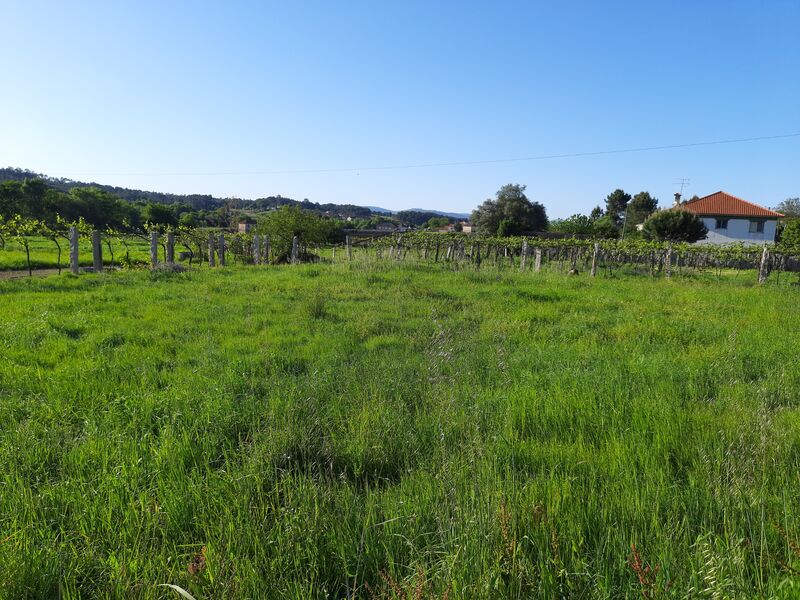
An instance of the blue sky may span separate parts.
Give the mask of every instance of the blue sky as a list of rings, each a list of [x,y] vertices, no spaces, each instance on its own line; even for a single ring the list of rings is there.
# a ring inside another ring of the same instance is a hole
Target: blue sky
[[[648,152],[474,165],[375,170],[369,168],[552,155],[800,133],[800,2],[402,2],[216,2],[6,2],[0,4],[4,27],[0,42],[4,79],[0,91],[0,166],[18,166],[57,176],[161,191],[252,198],[277,194],[300,199],[402,208],[421,207],[468,212],[506,183],[527,184],[529,198],[544,203],[551,218],[588,211],[618,186],[632,193],[647,189],[668,206],[678,177],[692,179],[684,194],[707,194],[720,189],[768,206],[800,193],[800,137]]]

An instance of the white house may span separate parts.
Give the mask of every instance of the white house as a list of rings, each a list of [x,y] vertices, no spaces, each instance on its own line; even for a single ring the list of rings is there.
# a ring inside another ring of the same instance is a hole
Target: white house
[[[736,242],[742,242],[746,244],[755,244],[774,243],[778,220],[784,215],[729,194],[724,191],[720,191],[701,198],[687,201],[680,204],[680,208],[696,214],[704,223],[708,230],[707,238],[697,243],[722,244]]]

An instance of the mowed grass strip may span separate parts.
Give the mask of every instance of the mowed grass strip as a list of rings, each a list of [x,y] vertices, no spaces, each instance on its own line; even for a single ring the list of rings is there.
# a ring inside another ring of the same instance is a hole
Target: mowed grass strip
[[[483,598],[797,597],[800,592],[800,410],[800,320],[797,288],[695,279],[597,278],[489,270],[453,272],[433,265],[398,266],[377,264],[123,273],[0,282],[0,597],[179,597],[163,583],[178,585],[199,598],[369,598],[416,597]]]

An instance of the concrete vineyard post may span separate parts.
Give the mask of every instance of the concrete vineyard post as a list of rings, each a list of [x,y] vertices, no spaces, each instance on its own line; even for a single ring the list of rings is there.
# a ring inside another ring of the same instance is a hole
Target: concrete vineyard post
[[[213,233],[209,233],[208,244],[208,254],[209,266],[213,267],[216,266],[215,257],[215,239]]]
[[[69,227],[69,243],[70,247],[69,256],[71,272],[76,275],[79,273],[79,236],[77,227]]]
[[[175,261],[175,236],[174,232],[167,232],[166,253],[166,261],[168,265],[173,265]]]
[[[541,266],[542,252],[540,248],[536,248],[535,250],[534,265],[534,270],[535,272],[539,272],[541,270]]]
[[[258,234],[254,234],[252,244],[252,252],[254,265],[260,265],[260,251],[261,253],[260,244],[260,237]]]
[[[291,264],[298,264],[298,245],[299,243],[298,236],[293,236],[292,240],[291,255]]]
[[[765,283],[768,275],[768,267],[769,253],[768,249],[766,245],[764,245],[761,257],[758,273],[758,283],[761,284]]]
[[[520,258],[520,271],[524,271],[526,267],[527,257],[529,250],[527,238],[523,238],[521,253]]]
[[[599,252],[599,243],[595,243],[593,250],[591,266],[591,277],[595,277],[597,273],[598,260]]]
[[[264,264],[271,264],[270,254],[271,250],[271,241],[269,235],[265,235],[263,240],[264,244]]]
[[[218,252],[219,262],[219,266],[224,267],[226,264],[226,246],[224,233],[219,235]]]
[[[159,234],[155,231],[150,231],[150,256],[151,268],[156,268],[158,265],[158,250]]]
[[[350,236],[346,236],[346,245],[347,249],[348,261],[352,261],[353,259],[352,244],[352,240]]]
[[[671,241],[667,243],[667,247],[665,255],[664,267],[665,271],[665,278],[671,278],[672,270],[672,260],[673,246]]]
[[[102,260],[101,231],[97,230],[92,230],[93,267],[94,272],[102,272],[103,267]]]

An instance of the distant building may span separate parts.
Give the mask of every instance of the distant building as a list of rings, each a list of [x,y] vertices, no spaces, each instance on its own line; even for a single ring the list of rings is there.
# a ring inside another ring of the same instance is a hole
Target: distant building
[[[375,230],[380,231],[387,231],[392,232],[398,230],[398,227],[394,223],[388,222],[380,222],[375,226]]]
[[[238,232],[241,233],[248,233],[254,228],[256,224],[252,222],[243,222],[238,224]]]
[[[462,222],[461,225],[461,231],[464,233],[473,233],[474,228],[473,224],[472,224],[468,222]]]
[[[734,196],[722,191],[704,197],[680,203],[680,196],[676,193],[676,207],[696,214],[704,223],[708,230],[707,238],[697,243],[718,244],[741,242],[748,244],[774,243],[776,234],[778,220],[785,215]]]

